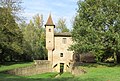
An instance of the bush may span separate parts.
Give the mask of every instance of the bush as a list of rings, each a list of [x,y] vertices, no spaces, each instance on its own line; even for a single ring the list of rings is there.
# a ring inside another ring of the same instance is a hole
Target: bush
[[[87,54],[80,54],[80,62],[91,63],[92,63],[96,62],[95,57],[94,55],[90,53],[85,53]]]

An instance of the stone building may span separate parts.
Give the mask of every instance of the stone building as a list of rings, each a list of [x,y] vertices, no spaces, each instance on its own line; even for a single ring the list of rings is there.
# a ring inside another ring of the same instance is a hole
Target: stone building
[[[72,41],[71,34],[67,32],[63,33],[54,33],[55,26],[52,20],[52,18],[50,14],[49,17],[46,24],[45,23],[46,33],[46,48],[48,51],[48,61],[50,61],[52,65],[51,67],[52,67],[53,72],[66,72],[70,67],[70,61],[74,60],[73,59],[73,51],[69,51],[68,48],[72,43]]]

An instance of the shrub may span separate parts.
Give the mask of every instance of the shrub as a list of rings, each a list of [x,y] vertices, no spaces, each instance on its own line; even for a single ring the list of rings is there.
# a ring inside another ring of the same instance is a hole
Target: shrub
[[[87,54],[80,54],[80,62],[91,63],[97,62],[95,60],[95,56],[94,55],[90,53],[85,53]]]

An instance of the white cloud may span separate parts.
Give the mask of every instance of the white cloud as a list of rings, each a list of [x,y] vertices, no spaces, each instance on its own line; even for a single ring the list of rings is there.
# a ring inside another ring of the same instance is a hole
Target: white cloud
[[[23,5],[25,8],[25,13],[23,13],[23,16],[27,18],[29,21],[35,14],[40,13],[38,14],[43,14],[44,19],[44,23],[46,23],[49,13],[51,12],[52,14],[53,20],[55,24],[57,22],[59,18],[64,18],[66,19],[66,23],[69,27],[70,29],[71,25],[71,21],[73,17],[73,15],[74,17],[76,12],[75,10],[77,6],[77,3],[75,3],[79,0],[53,0],[55,1],[51,0],[24,0],[24,4]]]

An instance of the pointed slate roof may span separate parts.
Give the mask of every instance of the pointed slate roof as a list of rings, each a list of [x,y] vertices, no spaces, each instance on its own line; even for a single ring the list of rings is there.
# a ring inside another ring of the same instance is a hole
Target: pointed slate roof
[[[44,25],[47,26],[55,26],[52,19],[51,14],[50,14],[46,24]]]

